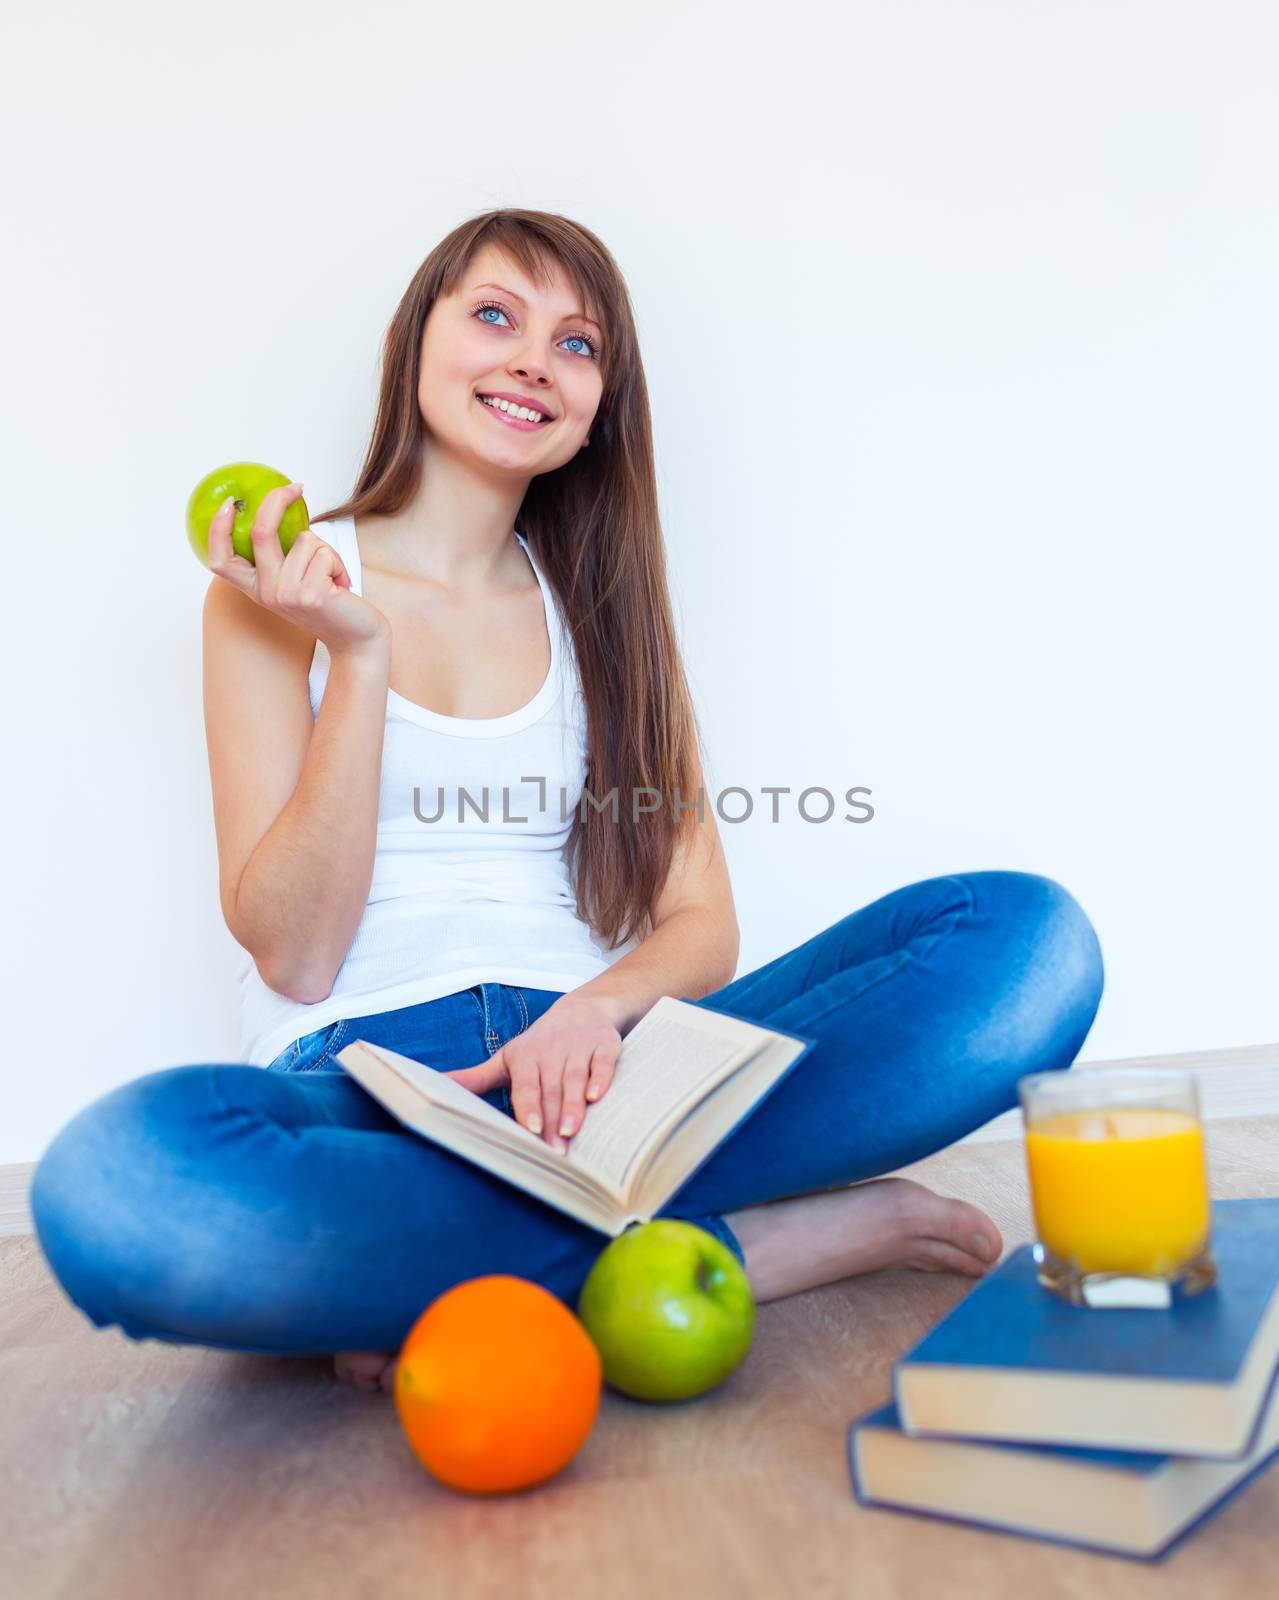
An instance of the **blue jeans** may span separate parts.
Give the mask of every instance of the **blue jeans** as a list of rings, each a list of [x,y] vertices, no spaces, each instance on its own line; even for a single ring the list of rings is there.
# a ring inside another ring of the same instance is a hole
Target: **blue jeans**
[[[335,1049],[363,1037],[446,1071],[474,1065],[531,1024],[559,997],[555,992],[487,983],[422,1004],[334,1024],[291,1045],[267,1070],[246,1064],[180,1065],[142,1075],[90,1102],[57,1133],[36,1168],[30,1197],[36,1232],[49,1265],[70,1298],[96,1326],[118,1325],[127,1336],[266,1354],[323,1354],[346,1349],[397,1350],[425,1306],[450,1286],[479,1275],[508,1272],[541,1284],[571,1307],[607,1237],[446,1150],[407,1131],[332,1060]],[[1102,996],[1103,964],[1096,932],[1077,901],[1052,878],[1015,871],[978,871],[917,881],[852,912],[795,948],[695,1003],[817,1040],[799,1064],[661,1208],[659,1215],[691,1220],[743,1254],[722,1213],[883,1175],[947,1145],[1016,1104],[1016,1080],[1025,1072],[1070,1067],[1089,1031]],[[494,1089],[484,1098],[510,1113],[508,1092]]]

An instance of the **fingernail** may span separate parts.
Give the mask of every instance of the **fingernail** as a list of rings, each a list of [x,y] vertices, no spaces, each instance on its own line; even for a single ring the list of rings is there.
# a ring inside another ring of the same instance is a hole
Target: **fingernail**
[[[587,1089],[586,1098],[593,1101],[599,1098],[599,1086],[593,1085]]]
[[[572,1131],[572,1118],[565,1118],[562,1122],[559,1131],[561,1135],[569,1135]]]
[[[990,1260],[993,1254],[993,1247],[985,1235],[975,1232],[971,1237],[971,1247],[974,1253],[982,1260]]]
[[[219,515],[224,515],[229,507],[234,508],[234,498],[233,496],[224,501],[219,510]]]
[[[542,1122],[539,1115],[535,1114],[528,1119],[527,1126],[530,1131],[536,1134],[540,1133],[542,1129]]]

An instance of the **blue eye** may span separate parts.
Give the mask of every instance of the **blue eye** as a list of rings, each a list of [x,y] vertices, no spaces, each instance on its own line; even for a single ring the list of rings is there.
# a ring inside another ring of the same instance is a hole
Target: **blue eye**
[[[489,326],[501,326],[496,322],[485,318],[481,313],[491,310],[509,318],[510,314],[504,306],[494,301],[485,301],[478,306],[473,314],[478,319],[483,321]],[[590,354],[586,359],[598,359],[599,349],[594,339],[585,333],[572,333],[565,336],[563,342],[573,340],[588,346]]]

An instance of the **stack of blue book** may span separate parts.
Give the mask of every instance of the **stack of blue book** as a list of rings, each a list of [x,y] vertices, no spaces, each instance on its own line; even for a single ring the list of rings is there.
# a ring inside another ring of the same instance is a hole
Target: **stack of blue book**
[[[894,1401],[851,1422],[846,1437],[853,1492],[861,1504],[931,1515],[1145,1559],[1161,1557],[1269,1465],[1279,1449],[1279,1198],[1215,1201],[1212,1213],[1212,1246],[1219,1274],[1216,1286],[1164,1309],[1087,1309],[1070,1305],[1038,1284],[1031,1246],[1017,1248],[894,1367]]]

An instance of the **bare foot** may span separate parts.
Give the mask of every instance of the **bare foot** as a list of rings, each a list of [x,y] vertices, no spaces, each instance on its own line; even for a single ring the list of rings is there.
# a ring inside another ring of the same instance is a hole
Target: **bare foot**
[[[382,1391],[390,1394],[393,1389],[397,1356],[395,1352],[352,1351],[336,1353],[334,1357],[334,1371],[338,1378],[368,1392]]]
[[[979,1278],[999,1259],[1004,1243],[997,1227],[985,1213],[967,1202],[938,1195],[912,1180],[892,1176],[835,1190],[781,1200],[726,1214],[725,1219],[738,1237],[746,1257],[746,1270],[759,1303],[858,1274],[894,1267],[956,1272]]]
[[[1004,1243],[997,1227],[985,1213],[968,1202],[938,1195],[915,1181],[892,1176],[830,1191],[789,1198],[724,1214],[745,1252],[747,1273],[757,1301],[761,1303],[850,1276],[893,1267],[956,1272],[973,1277],[983,1276],[1000,1256]],[[366,1391],[393,1393],[397,1352],[349,1351],[334,1354],[335,1376]]]

